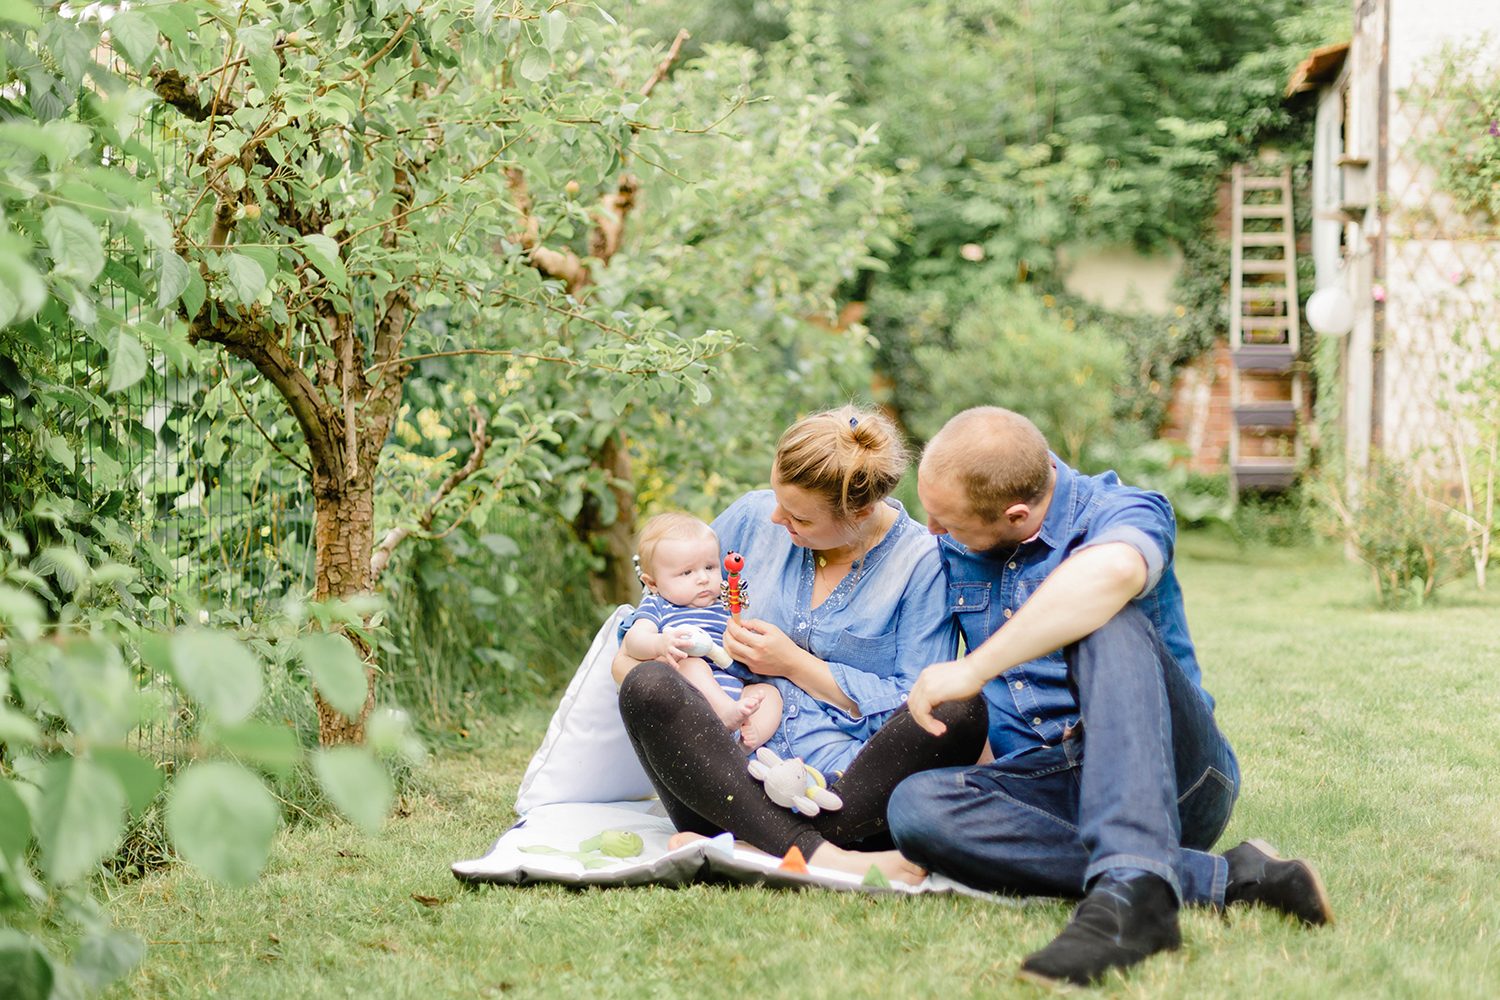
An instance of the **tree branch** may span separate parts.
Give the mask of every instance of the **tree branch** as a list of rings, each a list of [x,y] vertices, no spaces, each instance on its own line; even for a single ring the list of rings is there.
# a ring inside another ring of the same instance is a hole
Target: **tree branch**
[[[640,188],[640,180],[634,174],[624,174],[619,180],[616,191],[603,197],[594,213],[595,227],[590,236],[590,254],[606,265],[618,250],[622,242],[626,218],[636,202],[636,195]]]
[[[344,77],[345,81],[351,81],[359,75],[367,72],[396,46],[414,21],[414,14],[408,13],[402,23],[385,46],[363,64],[358,71],[352,71]]]
[[[332,411],[315,386],[290,356],[258,327],[246,320],[236,321],[227,317],[222,309],[215,311],[206,306],[189,324],[189,343],[205,341],[221,345],[234,355],[250,363],[270,381],[282,395],[304,434],[312,463],[315,492],[341,489],[343,464],[332,433],[335,421]]]
[[[307,466],[293,457],[280,446],[269,434],[249,410],[227,369],[226,364],[225,375],[225,380],[245,416],[259,433],[272,447],[279,454],[291,464],[307,475],[311,477],[311,469]]]
[[[639,91],[642,97],[649,97],[654,89],[667,75],[678,58],[683,44],[691,37],[689,32],[685,29],[681,29],[677,34],[668,52]]]
[[[611,374],[644,375],[674,374],[685,370],[693,364],[714,359],[728,352],[729,348],[724,348],[704,354],[691,356],[687,362],[671,367],[642,367],[626,369],[570,357],[555,356],[508,349],[463,348],[405,356],[372,366],[367,373],[389,365],[414,363],[418,361],[444,357],[475,356],[504,357],[533,360],[565,365],[576,368],[586,368]]]
[[[462,467],[451,473],[442,483],[417,521],[417,530],[425,533],[429,530],[439,507],[456,487],[473,475],[482,466],[489,443],[486,418],[476,405],[470,404],[468,408],[470,419],[469,431],[473,449],[469,458]],[[371,556],[371,583],[379,578],[388,565],[396,547],[414,532],[410,527],[398,526],[389,531]]]
[[[564,281],[570,294],[579,291],[589,283],[591,276],[580,258],[570,250],[558,252],[541,245],[539,224],[533,213],[533,201],[524,175],[518,168],[510,167],[505,170],[506,180],[522,222],[522,228],[515,238],[528,253],[530,263],[545,276]]]

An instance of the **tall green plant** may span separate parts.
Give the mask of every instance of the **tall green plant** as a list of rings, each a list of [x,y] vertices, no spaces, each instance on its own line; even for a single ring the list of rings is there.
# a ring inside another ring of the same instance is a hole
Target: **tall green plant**
[[[309,765],[329,800],[359,826],[378,829],[394,800],[391,779],[377,752],[419,759],[421,752],[400,712],[385,711],[371,719],[369,747],[339,747],[308,754],[289,729],[254,718],[266,687],[260,648],[280,644],[283,656],[300,662],[344,711],[355,711],[366,695],[363,666],[351,643],[340,635],[304,629],[310,621],[362,631],[366,609],[340,602],[306,605],[256,631],[252,643],[221,629],[195,628],[164,634],[144,631],[110,609],[110,596],[129,576],[121,565],[67,565],[74,579],[73,628],[58,628],[35,595],[13,547],[0,556],[0,907],[7,929],[0,933],[0,982],[16,1000],[78,995],[104,987],[128,971],[145,953],[141,940],[115,929],[89,890],[100,863],[118,848],[127,823],[161,800],[168,838],[178,856],[226,885],[244,885],[262,871],[281,823],[281,807],[264,779]],[[191,738],[171,771],[143,751],[135,737],[142,727],[185,726],[191,718]],[[46,926],[59,927],[70,952],[54,954],[34,935]]]
[[[1089,450],[1108,438],[1117,387],[1124,373],[1124,348],[1099,325],[1079,325],[1069,311],[1065,313],[1051,296],[1040,296],[1025,287],[991,290],[971,306],[954,329],[951,344],[920,346],[914,356],[928,374],[929,395],[924,396],[924,406],[911,411],[912,428],[923,437],[931,437],[953,412],[972,406],[997,404],[1030,416],[1066,462],[1076,466],[1087,463]]]

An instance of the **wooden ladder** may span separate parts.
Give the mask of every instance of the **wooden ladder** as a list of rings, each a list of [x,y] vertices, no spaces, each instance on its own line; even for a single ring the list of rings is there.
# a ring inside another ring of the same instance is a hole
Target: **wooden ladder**
[[[1274,176],[1249,175],[1242,164],[1233,166],[1233,210],[1230,294],[1230,398],[1234,423],[1230,436],[1231,485],[1236,497],[1244,490],[1280,491],[1294,484],[1302,458],[1302,438],[1298,427],[1303,408],[1303,381],[1297,362],[1300,345],[1295,239],[1289,167]]]

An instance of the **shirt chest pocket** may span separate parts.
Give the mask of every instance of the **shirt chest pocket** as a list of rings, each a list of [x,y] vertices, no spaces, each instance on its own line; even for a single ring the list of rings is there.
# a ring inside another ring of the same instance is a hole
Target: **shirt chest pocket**
[[[948,613],[957,616],[957,622],[969,648],[974,648],[990,634],[991,583],[982,582],[956,582],[948,584]]]
[[[877,636],[865,636],[845,628],[835,639],[828,659],[880,677],[888,677],[898,673],[896,629]]]

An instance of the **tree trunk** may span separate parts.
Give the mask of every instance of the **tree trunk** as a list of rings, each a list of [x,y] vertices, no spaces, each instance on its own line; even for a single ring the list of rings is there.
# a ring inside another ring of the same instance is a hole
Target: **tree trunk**
[[[350,597],[371,590],[371,556],[373,548],[373,474],[359,474],[350,481],[315,490],[315,598],[319,600]],[[357,717],[349,718],[330,706],[315,689],[314,699],[319,719],[319,741],[322,746],[363,742],[365,722],[374,703],[374,651],[351,633],[349,638],[367,665],[367,697]]]
[[[576,534],[604,558],[604,566],[590,578],[591,594],[596,601],[608,605],[636,603],[640,599],[641,585],[634,568],[633,558],[635,547],[635,501],[633,489],[633,471],[624,432],[617,432],[606,440],[594,462],[611,480],[610,488],[615,500],[616,514],[611,523],[604,524],[597,501],[587,501],[574,525]]]

